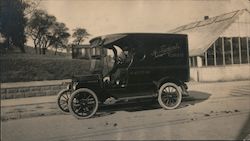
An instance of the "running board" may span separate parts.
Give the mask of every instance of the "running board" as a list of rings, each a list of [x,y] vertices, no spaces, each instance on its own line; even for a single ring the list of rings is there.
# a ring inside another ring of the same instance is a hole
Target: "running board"
[[[149,95],[143,96],[139,96],[127,97],[115,99],[118,101],[126,101],[130,100],[137,99],[150,98],[157,97],[156,93],[155,95]]]
[[[157,97],[157,94],[151,95],[153,94],[149,95],[137,96],[128,97],[124,97],[118,98],[110,97],[106,99],[103,103],[103,104],[107,105],[111,105],[116,103],[119,102],[123,101],[128,102],[129,100],[142,99],[150,98]]]

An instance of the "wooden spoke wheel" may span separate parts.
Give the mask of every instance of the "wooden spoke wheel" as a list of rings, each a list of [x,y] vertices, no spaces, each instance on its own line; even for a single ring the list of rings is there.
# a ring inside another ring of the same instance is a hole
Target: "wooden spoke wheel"
[[[68,89],[64,89],[62,90],[58,93],[57,100],[57,104],[59,108],[62,112],[69,113],[68,103],[70,96],[70,90]]]
[[[166,83],[162,85],[159,90],[158,101],[162,108],[163,107],[165,109],[174,109],[178,107],[180,105],[182,98],[181,90],[176,84],[172,83]]]
[[[71,97],[70,97],[68,105],[70,113],[74,116],[79,119],[83,119],[92,117],[96,112],[98,108],[98,99],[96,95],[92,90],[85,88],[81,88],[72,93]]]

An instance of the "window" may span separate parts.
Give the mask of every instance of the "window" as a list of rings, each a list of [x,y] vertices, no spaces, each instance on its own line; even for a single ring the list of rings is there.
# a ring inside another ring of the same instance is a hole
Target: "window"
[[[207,62],[208,66],[215,65],[214,62],[214,49],[213,44],[212,44],[207,51]]]
[[[72,58],[80,59],[82,56],[81,50],[80,49],[82,48],[78,48],[74,47],[73,49],[72,47]]]
[[[91,50],[91,55],[94,56],[100,56],[101,54],[101,48],[99,47],[92,47]]]
[[[191,57],[189,57],[189,67],[191,67]]]
[[[232,38],[233,52],[233,60],[234,62],[232,63],[236,64],[240,64],[239,49],[239,42],[238,37],[234,37]]]
[[[250,37],[248,37],[248,58],[249,60],[248,61],[250,62],[250,56],[249,58],[250,54]]]
[[[202,56],[202,66],[207,66],[206,61],[206,55],[207,51],[206,53],[205,51],[204,56]]]
[[[81,49],[81,54],[82,56],[86,56],[86,49],[84,48]]]
[[[247,52],[248,54],[247,49],[247,38],[246,37],[242,37],[241,39],[240,37],[241,47],[241,60],[242,58],[241,62],[242,64],[247,63],[248,63]]]
[[[215,43],[216,53],[216,64],[219,65],[223,65],[223,58],[222,43],[222,38],[218,38]]]
[[[193,67],[197,67],[197,57],[195,57],[197,56],[193,57]]]
[[[224,41],[224,46],[225,60],[225,64],[231,64],[232,63],[231,50],[231,38],[226,38],[225,36]]]
[[[197,57],[195,56],[189,58],[190,63],[190,67],[197,67]]]
[[[114,51],[112,49],[104,48],[103,47],[103,52],[105,52],[105,55],[104,53],[102,60],[103,58],[103,65],[102,72],[103,76],[107,76],[112,69],[113,69],[115,61],[115,57],[114,59],[115,56]]]
[[[250,43],[250,38],[244,37],[234,37],[230,38],[226,37],[220,37],[215,41],[213,45],[211,45],[209,49],[204,53],[204,57],[202,57],[202,62],[204,66],[220,65],[224,65],[223,62],[225,62],[225,65],[232,64],[245,64],[249,62],[250,51],[249,47]],[[223,60],[223,46],[222,48],[223,43],[224,41],[224,56],[225,60]]]

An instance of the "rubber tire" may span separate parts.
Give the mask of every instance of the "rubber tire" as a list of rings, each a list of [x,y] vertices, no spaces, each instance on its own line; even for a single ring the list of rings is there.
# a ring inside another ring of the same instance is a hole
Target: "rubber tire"
[[[60,110],[65,113],[69,113],[69,110],[67,110],[65,111],[60,105],[60,99],[62,95],[66,92],[71,91],[68,89],[64,89],[60,91],[57,96],[57,104]]]
[[[92,117],[96,112],[98,108],[98,99],[95,93],[91,90],[87,88],[82,88],[77,90],[72,93],[68,103],[69,110],[72,115],[78,119],[86,119]],[[87,92],[89,93],[94,97],[96,104],[94,109],[90,115],[83,117],[76,114],[75,115],[75,111],[74,113],[72,107],[72,102],[76,94],[77,96],[77,94],[81,92]]]
[[[161,107],[165,109],[170,110],[177,108],[180,104],[182,99],[182,95],[180,87],[173,83],[172,83],[169,82],[165,83],[160,87],[158,97],[158,101]],[[177,90],[179,99],[177,99],[177,101],[176,105],[172,107],[166,106],[162,100],[161,96],[162,94],[162,92],[166,86],[171,86],[175,88]]]

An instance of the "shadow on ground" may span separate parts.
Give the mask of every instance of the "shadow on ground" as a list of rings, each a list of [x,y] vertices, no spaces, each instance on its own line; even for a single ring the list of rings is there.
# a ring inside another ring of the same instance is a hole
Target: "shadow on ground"
[[[202,102],[208,99],[210,99],[208,98],[212,95],[211,94],[203,92],[197,91],[189,91],[189,96],[187,97],[183,97],[183,99],[181,105],[178,107],[181,108],[186,107],[190,105],[194,105],[198,103]]]
[[[106,116],[109,115],[113,114],[117,111],[121,111],[134,112],[140,111],[151,110],[160,109],[161,107],[158,103],[157,99],[152,99],[143,99],[135,100],[128,102],[120,103],[112,105],[104,105],[100,106],[99,111],[96,115],[96,117]],[[184,108],[188,106],[197,104],[206,100],[212,95],[210,94],[198,91],[189,91],[189,96],[183,98],[181,105],[180,104],[179,108]]]

